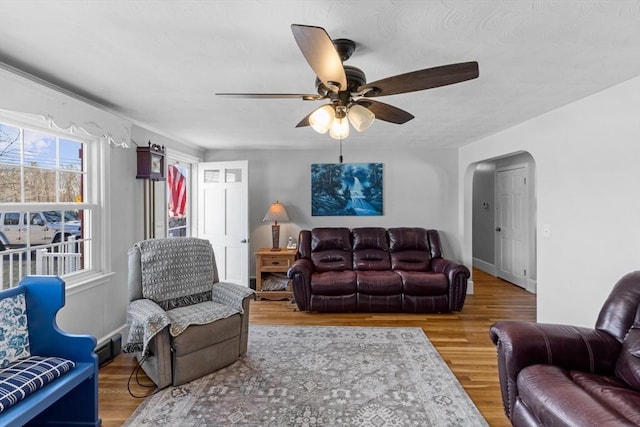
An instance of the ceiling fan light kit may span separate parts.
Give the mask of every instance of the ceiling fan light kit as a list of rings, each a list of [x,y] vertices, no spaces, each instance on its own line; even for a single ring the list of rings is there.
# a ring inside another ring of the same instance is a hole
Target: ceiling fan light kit
[[[340,118],[335,118],[331,125],[330,131],[330,136],[335,139],[340,139],[338,140],[346,139],[349,135],[349,123],[347,118],[344,117]]]
[[[402,124],[414,118],[412,114],[393,106],[369,98],[419,91],[467,81],[479,77],[478,63],[474,61],[435,67],[406,73],[367,83],[365,73],[358,68],[342,64],[355,52],[356,43],[348,39],[340,39],[332,40],[322,27],[292,24],[291,28],[298,47],[316,75],[316,89],[318,94],[236,93],[216,93],[225,96],[265,99],[270,98],[298,98],[306,101],[327,100],[331,102],[316,109],[300,121],[296,127],[310,126],[321,134],[328,133],[333,138],[342,140],[349,135],[349,122],[359,133],[367,130],[376,119],[395,124]]]
[[[375,119],[374,113],[362,106],[357,104],[353,104],[349,106],[345,115],[344,111],[347,107],[338,106],[338,108],[332,104],[325,104],[311,113],[308,117],[309,125],[317,132],[323,134],[330,130],[330,136],[335,139],[345,139],[349,134],[349,122],[359,133],[369,128]]]

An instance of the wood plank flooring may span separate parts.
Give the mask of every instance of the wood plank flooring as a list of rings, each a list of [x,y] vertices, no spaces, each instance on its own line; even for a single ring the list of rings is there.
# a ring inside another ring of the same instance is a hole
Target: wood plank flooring
[[[290,303],[283,301],[257,301],[252,303],[249,323],[259,325],[300,325],[421,327],[434,345],[490,425],[498,427],[511,426],[503,412],[497,373],[496,351],[488,336],[489,327],[497,320],[513,320],[536,321],[536,296],[474,268],[473,276],[475,294],[467,297],[463,310],[459,313],[425,315],[349,313],[343,314],[330,314],[310,313],[295,311]],[[120,354],[110,363],[99,369],[99,410],[104,427],[120,426],[144,399],[131,397],[126,387],[129,377],[136,364],[130,355]],[[138,386],[134,378],[131,382],[131,391],[137,395],[147,394],[154,389]],[[141,371],[140,382],[150,384],[150,380]]]

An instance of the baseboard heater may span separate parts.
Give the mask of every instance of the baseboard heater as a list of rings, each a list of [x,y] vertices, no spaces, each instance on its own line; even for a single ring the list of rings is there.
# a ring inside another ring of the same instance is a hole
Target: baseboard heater
[[[121,334],[116,334],[108,341],[100,346],[96,348],[95,353],[97,354],[99,366],[102,366],[107,363],[111,361],[121,352],[122,348],[122,339]]]

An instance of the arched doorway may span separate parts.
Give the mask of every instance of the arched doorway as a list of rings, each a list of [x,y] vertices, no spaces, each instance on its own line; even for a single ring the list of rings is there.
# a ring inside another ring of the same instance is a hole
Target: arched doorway
[[[530,153],[518,153],[498,158],[486,160],[473,165],[471,209],[472,221],[472,263],[474,267],[515,284],[531,292],[536,293],[536,207],[535,162]]]

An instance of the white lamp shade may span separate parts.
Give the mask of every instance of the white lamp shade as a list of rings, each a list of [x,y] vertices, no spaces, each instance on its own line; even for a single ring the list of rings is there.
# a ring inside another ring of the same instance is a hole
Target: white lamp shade
[[[331,127],[335,114],[334,108],[332,104],[326,104],[319,108],[314,111],[309,117],[309,122],[312,128],[318,132],[322,134],[326,133]]]
[[[349,122],[346,117],[344,118],[335,118],[331,126],[330,131],[330,136],[335,139],[346,139],[349,135]]]
[[[272,203],[264,217],[262,221],[273,221],[277,223],[279,221],[289,221],[289,218],[285,209],[282,203],[277,201],[274,203]]]
[[[374,121],[375,117],[374,113],[368,109],[360,105],[356,104],[350,107],[347,114],[348,118],[352,125],[358,132],[362,132],[369,128]]]

